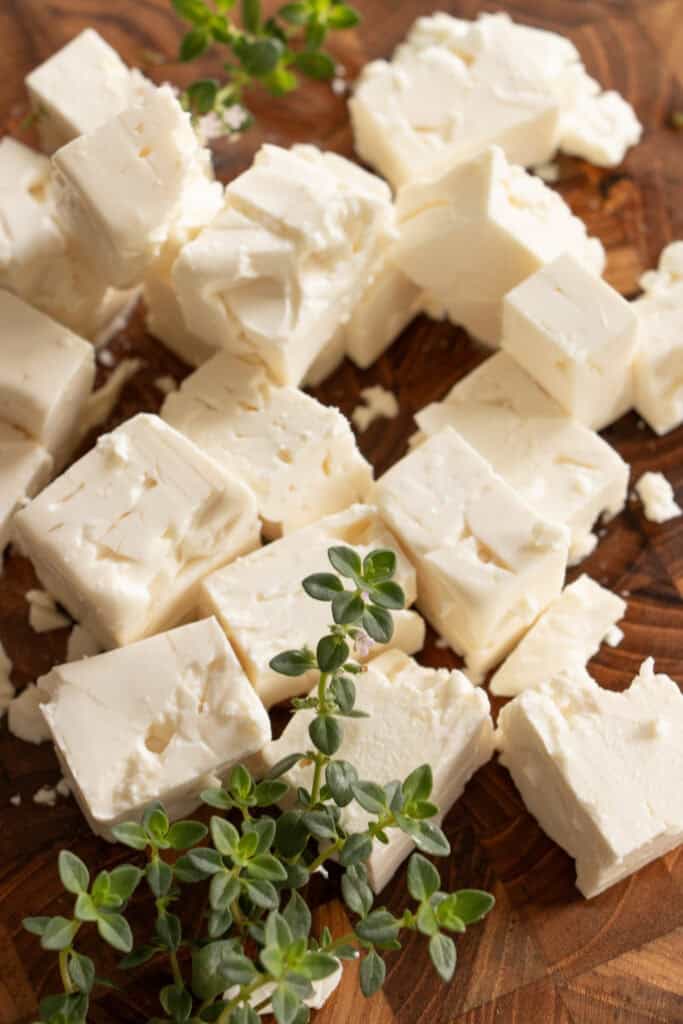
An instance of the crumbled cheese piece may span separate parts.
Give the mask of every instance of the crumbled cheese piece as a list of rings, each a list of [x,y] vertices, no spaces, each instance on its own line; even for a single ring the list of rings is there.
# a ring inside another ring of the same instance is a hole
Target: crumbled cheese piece
[[[33,795],[33,802],[36,804],[41,806],[54,807],[57,801],[57,792],[55,787],[43,786]]]
[[[404,590],[407,608],[416,600],[416,581],[414,569],[374,509],[366,506],[354,506],[349,510],[329,517],[283,538],[207,577],[201,587],[201,608],[205,614],[216,614],[258,694],[267,706],[307,692],[313,684],[313,673],[298,677],[285,677],[270,668],[270,660],[282,650],[307,645],[313,648],[328,626],[329,608],[324,602],[311,602],[300,584],[303,578],[324,568],[329,547],[341,544],[351,545],[363,555],[376,548],[391,548],[397,552],[398,562],[396,580]],[[390,644],[414,653],[422,647],[424,640],[424,623],[415,612],[401,611],[394,615],[395,633]],[[363,660],[378,650],[371,643],[367,649],[357,649],[355,655]]]
[[[604,638],[604,642],[609,646],[615,648],[620,645],[624,638],[624,631],[619,627],[615,625],[609,629]]]
[[[521,283],[504,298],[502,347],[578,421],[599,431],[619,418],[633,405],[633,363],[637,348],[637,319],[630,304],[605,282],[589,272],[570,254],[566,253]]]
[[[514,696],[528,689],[536,688],[558,676],[572,677],[578,670],[582,670],[624,614],[627,605],[621,598],[600,586],[588,576],[584,575],[569,586],[548,606],[494,676],[489,685],[490,692],[498,696]]]
[[[76,661],[86,657],[90,657],[101,653],[101,647],[95,638],[85,629],[80,624],[75,624],[72,629],[67,642],[66,661],[69,662]]]
[[[637,317],[640,343],[634,367],[635,389],[635,407],[656,433],[662,435],[678,426],[683,420],[683,382],[680,369],[683,364],[683,242],[673,242],[661,252],[658,270],[645,273],[640,282],[645,292],[644,296],[633,303],[633,309]]]
[[[0,719],[6,711],[15,694],[15,689],[10,680],[13,664],[7,655],[1,641],[0,644]]]
[[[642,127],[631,105],[618,93],[612,90],[601,92],[597,82],[585,74],[580,83],[574,104],[562,115],[560,127],[562,151],[571,155],[580,157],[600,167],[615,167],[622,162],[627,150],[639,142],[642,134]]]
[[[116,366],[103,385],[93,392],[88,399],[85,409],[80,421],[80,438],[84,437],[92,430],[108,420],[117,404],[124,388],[130,379],[137,374],[144,364],[140,358],[125,358]]]
[[[57,667],[37,682],[51,697],[43,708],[67,782],[94,831],[111,839],[111,828],[119,821],[139,817],[146,803],[162,798],[172,819],[193,811],[210,772],[223,776],[231,765],[257,752],[271,738],[269,719],[216,621],[210,618],[89,659]]]
[[[365,497],[372,483],[372,469],[358,450],[348,421],[337,409],[326,407],[296,388],[273,385],[263,367],[221,352],[183,381],[179,391],[168,396],[162,408],[162,417],[250,487],[256,498],[266,537],[275,538],[345,508]]]
[[[542,164],[533,168],[533,172],[547,184],[552,184],[557,183],[560,179],[560,168],[558,164],[553,162]]]
[[[61,778],[56,787],[56,790],[59,795],[65,798],[71,795],[71,788],[69,784],[65,778]]]
[[[460,796],[468,780],[492,755],[493,737],[488,698],[480,688],[475,688],[461,672],[420,667],[413,659],[398,651],[390,651],[372,660],[363,676],[358,705],[372,717],[345,720],[344,737],[337,756],[354,764],[361,778],[371,778],[381,784],[403,777],[426,761],[431,764],[434,782],[431,798],[444,816]],[[388,844],[374,844],[367,865],[370,884],[376,893],[383,889],[412,848],[411,839],[397,830],[391,830]],[[302,710],[291,718],[280,739],[265,747],[259,758],[266,771],[285,755],[309,747],[308,730],[313,714]],[[353,801],[341,811],[341,825],[351,832],[363,832],[371,816]],[[286,777],[295,786],[311,786],[312,769],[298,764]],[[382,722],[382,731],[388,742],[372,742],[373,728],[367,721]]]
[[[394,212],[388,185],[343,158],[308,147],[289,151],[268,144],[260,150],[249,170],[232,181],[226,189],[224,209],[205,230],[182,249],[171,274],[186,325],[207,345],[227,349],[239,357],[262,361],[279,383],[297,386],[342,323],[349,318],[371,275],[373,266],[394,230]]]
[[[48,693],[33,683],[29,683],[20,694],[11,701],[8,710],[8,726],[11,733],[20,739],[37,745],[50,739],[50,732],[40,708],[48,700]]]
[[[15,529],[43,585],[105,648],[129,643],[174,624],[194,610],[199,582],[206,574],[259,545],[260,532],[254,497],[248,489],[187,439],[155,416],[141,414],[127,421],[95,446],[15,517]]]
[[[601,516],[609,520],[624,507],[630,470],[616,451],[596,433],[568,418],[560,405],[552,398],[505,352],[498,352],[456,384],[443,401],[425,407],[415,417],[421,432],[414,441],[433,435],[447,425],[453,426],[542,518],[568,526],[571,532],[570,561],[574,565],[592,551],[598,538],[591,532]]]
[[[636,491],[644,507],[645,518],[659,524],[681,515],[683,511],[676,501],[672,486],[662,473],[655,472],[645,472],[636,485]]]
[[[29,623],[34,632],[41,633],[48,632],[66,627],[71,625],[71,620],[58,609],[54,598],[44,590],[33,589],[28,591],[25,596],[29,606]]]
[[[360,391],[363,404],[356,407],[351,414],[352,421],[360,432],[365,432],[375,420],[381,418],[392,419],[397,417],[400,411],[398,402],[394,393],[379,385],[365,388]]]
[[[446,638],[453,650],[465,655],[468,668],[476,677],[502,659],[562,588],[567,561],[569,534],[565,527],[550,523],[538,516],[452,427],[446,427],[397,463],[375,485],[375,500],[383,517],[406,549],[418,571],[418,605],[436,631]]]
[[[10,804],[16,807],[21,806],[22,798],[20,794],[14,794],[10,799]]]
[[[431,302],[442,305],[451,319],[491,346],[500,343],[503,298],[508,291],[566,251],[597,278],[604,266],[604,250],[599,240],[588,236],[583,222],[573,214],[561,196],[522,168],[508,163],[500,147],[491,147],[471,161],[447,167],[438,178],[404,187],[398,195],[397,206],[400,233],[394,260],[413,282],[429,293]]]
[[[91,132],[126,108],[145,87],[145,80],[139,72],[130,70],[111,46],[93,28],[87,28],[28,75],[26,85],[36,119],[42,147],[48,154],[82,134]]]
[[[154,385],[162,394],[167,395],[177,390],[179,385],[175,378],[169,375],[157,377],[154,382]]]
[[[680,739],[683,731],[683,697],[677,685],[667,675],[655,675],[652,658],[647,660],[628,690],[620,694],[600,688],[590,677],[557,680],[536,691],[527,691],[505,706],[499,717],[496,738],[501,754],[501,763],[508,768],[528,808],[545,831],[576,860],[578,889],[589,899],[680,844],[683,839],[683,791],[678,783],[683,773],[683,757]]]
[[[23,506],[27,498],[34,496],[50,479],[53,469],[53,460],[51,455],[41,446],[28,439],[24,434],[12,427],[0,422],[0,558],[4,549],[11,539],[13,518],[16,511]]]

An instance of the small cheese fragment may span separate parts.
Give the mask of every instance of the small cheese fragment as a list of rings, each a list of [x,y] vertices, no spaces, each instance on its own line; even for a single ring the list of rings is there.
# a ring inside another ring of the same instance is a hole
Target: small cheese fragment
[[[215,614],[223,627],[259,696],[267,706],[307,692],[313,684],[314,673],[298,677],[286,677],[275,672],[270,666],[271,658],[283,651],[307,645],[313,649],[329,626],[330,612],[328,603],[312,600],[303,590],[302,581],[306,576],[325,570],[328,565],[328,548],[337,545],[351,545],[363,556],[378,548],[390,548],[398,554],[396,581],[404,590],[407,608],[416,600],[415,571],[396,541],[373,508],[357,505],[287,536],[207,577],[201,586],[201,609],[206,614]],[[405,644],[410,654],[420,649],[424,640],[423,624],[415,612],[404,611],[394,614],[395,634],[391,644]],[[368,650],[355,651],[364,660],[378,649],[371,645]]]
[[[364,403],[355,408],[351,415],[352,422],[360,432],[366,431],[377,418],[395,419],[400,411],[398,401],[394,393],[379,385],[363,388],[360,393]]]
[[[643,129],[631,105],[618,92],[611,90],[602,92],[598,83],[587,75],[583,75],[579,83],[574,103],[564,113],[560,121],[561,148],[565,153],[582,158],[600,167],[615,167],[623,161],[626,151],[640,141]]]
[[[0,641],[0,719],[7,709],[15,695],[15,689],[10,680],[13,665]]]
[[[636,486],[636,491],[643,504],[645,517],[649,520],[659,524],[682,515],[683,511],[676,501],[673,489],[670,483],[660,472],[647,472],[641,476]]]
[[[536,691],[526,691],[505,707],[499,716],[496,736],[502,764],[508,768],[528,808],[546,833],[576,859],[578,889],[589,899],[680,844],[683,839],[683,789],[672,782],[683,776],[683,697],[677,685],[667,675],[655,675],[652,658],[647,660],[627,691],[619,693],[603,690],[585,674],[581,680],[557,680]]]
[[[570,253],[590,274],[599,275],[604,267],[604,250],[599,240],[588,236],[583,222],[573,215],[561,196],[522,168],[508,163],[500,147],[491,147],[469,162],[449,166],[438,178],[404,187],[398,195],[397,206],[400,234],[395,253],[397,265],[447,311],[449,318],[491,346],[500,344],[503,296],[511,289],[565,252]]]
[[[189,114],[183,111],[169,86],[145,92],[138,101],[89,134],[81,136],[57,151],[52,159],[59,215],[66,229],[75,241],[82,257],[94,266],[103,279],[118,287],[129,287],[140,284],[147,269],[158,255],[174,224],[180,217],[187,195],[204,171],[206,157],[193,129]]]
[[[380,784],[403,778],[426,761],[431,764],[434,783],[430,800],[438,806],[440,816],[445,816],[462,793],[471,776],[493,756],[493,734],[488,698],[481,688],[475,688],[461,672],[422,667],[400,651],[389,651],[370,661],[358,687],[358,704],[371,718],[345,719],[343,741],[336,756],[353,764],[362,779],[371,779]],[[383,889],[412,848],[412,841],[402,832],[391,830],[388,845],[376,842],[367,863],[370,884],[376,893]],[[308,728],[313,716],[310,711],[302,711],[293,716],[280,738],[263,749],[259,758],[267,770],[288,754],[309,748]],[[371,816],[354,801],[341,810],[341,825],[350,833],[365,831]],[[292,785],[311,787],[312,768],[298,765],[285,776]]]
[[[342,963],[338,963],[337,969],[331,974],[325,978],[312,981],[313,993],[303,1000],[304,1005],[312,1009],[321,1009],[340,984],[343,973]],[[269,983],[260,987],[249,999],[249,1005],[256,1009],[258,1007],[258,1015],[263,1016],[273,1014],[272,1005],[268,1003],[264,1006],[262,1005],[265,1000],[272,995],[276,987],[275,983]],[[224,998],[229,1001],[239,993],[239,986],[233,986],[225,992]]]
[[[93,28],[87,28],[29,74],[26,79],[26,85],[40,136],[42,148],[49,154],[79,136],[94,130],[129,106],[145,87],[145,80],[139,72],[130,70],[111,46]]]
[[[70,662],[101,653],[101,647],[94,637],[85,629],[79,624],[75,624],[72,629],[67,642],[66,662]]]
[[[187,439],[155,416],[140,414],[99,440],[95,446],[14,518],[17,535],[45,588],[106,648],[127,644],[177,623],[194,611],[201,577],[259,545],[259,523],[252,493]]]
[[[546,609],[492,678],[488,688],[493,695],[511,697],[529,689],[534,689],[558,676],[564,676],[571,679],[576,670],[584,668],[625,612],[626,604],[620,597],[599,585],[588,576],[583,575],[565,589]]]
[[[128,381],[132,379],[144,365],[141,359],[135,357],[122,359],[115,367],[101,386],[91,393],[86,403],[84,411],[79,424],[79,436],[82,440],[90,431],[106,422],[112,414]]]
[[[50,732],[41,712],[41,707],[48,699],[48,695],[45,690],[33,683],[29,683],[22,692],[11,701],[8,708],[8,726],[11,733],[21,740],[37,745],[50,739]]]
[[[34,496],[48,481],[52,475],[53,465],[53,458],[42,446],[27,438],[23,433],[0,421],[0,556],[11,538],[13,515],[26,499]]]
[[[476,678],[503,658],[562,588],[567,561],[569,535],[567,529],[539,517],[452,427],[446,427],[392,467],[375,485],[375,500],[381,513],[416,565],[418,577],[418,605],[436,631],[458,652],[465,655],[468,668]]]
[[[380,180],[334,154],[302,154],[267,145],[259,151],[251,168],[230,183],[225,192],[225,207],[215,220],[181,251],[172,271],[173,282],[187,327],[208,345],[227,349],[241,357],[264,362],[280,384],[298,385],[340,326],[348,319],[368,282],[368,276],[393,229],[394,213],[388,187]],[[340,173],[338,163],[349,165]]]
[[[568,418],[564,411],[507,352],[498,352],[456,384],[443,401],[425,407],[415,417],[423,436],[431,436],[447,425],[454,427],[541,517],[568,526],[571,532],[570,563],[576,563],[595,546],[595,536],[591,532],[599,518],[612,518],[624,507],[630,470],[616,451],[594,432]]]
[[[57,791],[56,787],[51,787],[46,785],[41,787],[33,796],[33,803],[40,806],[51,807],[55,807],[57,800]]]
[[[643,275],[640,282],[645,294],[631,305],[638,321],[639,347],[634,366],[635,408],[656,433],[662,435],[678,426],[683,420],[683,241],[669,244],[661,253],[658,268]]]
[[[22,802],[21,794],[14,794],[10,799],[10,804],[15,807],[20,807]]]
[[[44,590],[33,589],[26,592],[26,599],[29,605],[29,624],[35,632],[42,633],[64,628],[71,625],[71,620],[58,609],[54,598]]]
[[[72,449],[78,434],[78,421],[94,381],[95,367],[93,348],[89,343],[8,292],[0,290],[0,330],[2,334],[2,362],[0,366],[0,417],[48,450],[59,467],[65,462]]]
[[[93,831],[111,839],[111,828],[119,821],[139,817],[146,803],[161,798],[172,819],[191,812],[197,805],[208,774],[222,775],[231,765],[257,752],[271,737],[269,719],[217,623],[209,618],[101,655],[57,667],[37,682],[51,697],[42,707],[66,778]]]
[[[585,270],[570,253],[566,253],[520,284],[506,296],[504,302],[502,347],[547,390],[574,419],[596,430],[604,428],[622,416],[633,405],[633,363],[637,348],[637,321],[631,305],[605,282]]]
[[[276,386],[270,381],[263,366],[242,360],[227,352],[221,352],[183,381],[180,390],[166,397],[161,416],[252,489],[255,495],[267,538],[275,538],[342,509],[364,498],[372,482],[372,469],[358,451],[349,423],[338,410],[325,406],[296,388]]]
[[[624,638],[624,633],[622,629],[615,625],[609,629],[604,638],[604,642],[609,646],[615,648],[619,646]]]

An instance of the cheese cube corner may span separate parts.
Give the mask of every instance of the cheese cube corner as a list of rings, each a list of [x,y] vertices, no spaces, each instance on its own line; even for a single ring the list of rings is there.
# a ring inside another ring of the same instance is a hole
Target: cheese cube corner
[[[267,713],[250,685],[218,624],[210,618],[146,639],[120,649],[56,667],[37,682],[49,699],[42,707],[65,776],[93,831],[111,840],[116,823],[140,818],[146,805],[155,800],[162,800],[172,820],[190,813],[200,804],[200,792],[211,784],[209,777],[224,776],[232,765],[256,753],[272,737]]]
[[[190,441],[154,415],[140,414],[98,440],[98,444],[65,472],[14,518],[17,535],[45,588],[106,648],[127,644],[174,625],[195,611],[202,577],[260,544],[260,530],[255,501],[249,489],[214,462]]]

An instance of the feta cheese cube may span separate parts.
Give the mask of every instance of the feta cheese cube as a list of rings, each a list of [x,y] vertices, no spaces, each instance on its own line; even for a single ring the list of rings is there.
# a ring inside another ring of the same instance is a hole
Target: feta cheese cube
[[[568,252],[513,289],[504,299],[502,345],[560,404],[577,421],[598,430],[620,418],[633,405],[633,363],[637,346],[636,317],[629,303],[604,281],[584,269]]]
[[[624,508],[630,469],[616,451],[594,432],[568,418],[561,406],[552,398],[505,352],[499,352],[488,359],[477,369],[458,382],[442,402],[429,405],[415,416],[423,436],[430,436],[449,425],[455,428],[462,436],[542,518],[566,525],[571,531],[570,562],[575,563],[594,546],[593,525],[602,517],[611,518]]]
[[[632,308],[638,320],[639,347],[634,366],[635,408],[657,434],[664,434],[678,426],[683,420],[683,242],[675,242],[665,248],[660,257],[659,269],[645,273],[640,282],[645,292],[644,296],[633,303]]]
[[[451,320],[462,325],[478,338],[495,347],[500,341],[503,296],[512,288],[566,251],[591,273],[599,276],[604,266],[604,251],[599,240],[588,236],[584,224],[574,216],[562,198],[539,179],[517,166],[508,164],[501,149],[492,146],[475,159],[447,168],[439,178],[404,187],[398,195],[397,206],[400,233],[394,257],[399,267],[446,310]]]
[[[63,224],[79,248],[81,256],[95,267],[101,278],[118,287],[129,287],[140,284],[147,269],[158,255],[174,224],[180,217],[186,197],[202,173],[206,158],[193,129],[189,114],[185,113],[169,86],[147,92],[134,104],[87,135],[83,135],[58,150],[52,159],[58,211]]]
[[[347,320],[366,285],[368,274],[392,229],[393,211],[388,186],[356,167],[342,174],[321,153],[317,159],[268,145],[259,151],[251,168],[228,185],[224,210],[198,237],[183,248],[173,268],[174,287],[187,325],[207,344],[226,349],[241,357],[263,362],[278,382],[297,386],[343,322]]]
[[[383,517],[399,539],[418,570],[418,607],[454,650],[465,655],[468,667],[477,678],[503,658],[562,588],[568,555],[568,529],[546,521],[536,514],[455,430],[448,426],[393,466],[375,485],[375,500]]]
[[[106,648],[130,643],[173,625],[195,610],[201,577],[259,545],[259,525],[254,498],[249,490],[188,440],[155,416],[140,414],[99,440],[97,445],[57,479],[14,519],[17,535],[45,588]]]
[[[625,613],[626,603],[617,595],[602,587],[584,574],[565,589],[546,609],[491,679],[488,690],[497,696],[512,697],[528,689],[534,689],[560,675],[570,679],[581,671]]]
[[[673,489],[670,483],[661,473],[647,472],[640,477],[636,487],[636,491],[643,504],[645,517],[649,520],[659,524],[681,515],[683,511],[676,501]]]
[[[13,518],[16,511],[26,499],[35,496],[52,476],[53,462],[52,456],[40,445],[32,441],[21,432],[6,424],[0,422],[0,556],[11,539]]]
[[[270,659],[283,651],[307,645],[313,649],[329,627],[330,610],[328,603],[312,600],[303,590],[302,581],[306,576],[326,570],[328,548],[340,544],[351,545],[363,555],[378,547],[396,550],[398,561],[396,580],[405,592],[407,607],[416,600],[415,571],[396,541],[373,508],[358,505],[291,534],[207,577],[201,586],[201,609],[204,614],[215,614],[223,627],[259,696],[267,707],[309,691],[315,677],[312,672],[300,677],[285,677],[270,668]],[[394,615],[395,631],[391,644],[405,644],[413,654],[424,642],[424,626],[414,612],[402,611]]]
[[[0,366],[0,417],[48,450],[53,455],[57,467],[61,466],[70,453],[77,436],[79,418],[94,381],[95,365],[93,348],[89,343],[8,292],[0,290],[0,330],[2,334],[2,362]]]
[[[675,783],[683,774],[683,758],[680,741],[683,730],[683,696],[675,682],[663,674],[655,675],[652,658],[647,660],[627,691],[620,693],[603,690],[591,678],[557,680],[536,691],[526,691],[505,707],[499,716],[496,736],[503,765],[507,767],[528,808],[546,833],[576,859],[578,889],[590,899],[678,845],[683,841],[683,790]]]
[[[37,682],[50,698],[42,707],[65,776],[93,831],[110,839],[115,823],[140,817],[146,804],[161,798],[172,818],[182,817],[198,806],[207,775],[223,775],[231,765],[257,752],[271,737],[269,719],[217,623],[211,618],[149,638],[121,649],[57,667]]]
[[[91,132],[129,106],[145,87],[145,80],[141,74],[128,68],[113,48],[93,28],[87,28],[29,74],[26,79],[26,85],[39,132],[42,147],[47,153],[51,153],[80,135]]]
[[[344,719],[342,744],[336,756],[353,764],[361,779],[371,779],[381,784],[406,777],[411,771],[428,761],[432,768],[434,784],[430,799],[439,807],[440,815],[445,816],[473,774],[493,756],[493,734],[488,698],[480,688],[475,688],[461,672],[422,667],[401,652],[389,651],[371,661],[359,682],[357,706],[370,715],[369,719]],[[369,881],[374,891],[381,892],[412,848],[412,841],[402,832],[391,829],[387,846],[376,841],[367,863]],[[310,748],[308,728],[313,716],[311,712],[301,711],[292,717],[279,740],[265,746],[259,758],[267,770],[289,753]],[[371,816],[354,801],[341,810],[341,824],[350,833],[365,831]],[[285,776],[292,785],[311,787],[312,768],[298,765]],[[387,742],[377,742],[378,722]]]
[[[253,490],[267,537],[275,538],[344,508],[365,497],[372,482],[372,469],[358,451],[348,420],[336,409],[324,406],[296,388],[273,386],[262,365],[244,362],[224,350],[183,381],[180,390],[167,396],[160,415]]]

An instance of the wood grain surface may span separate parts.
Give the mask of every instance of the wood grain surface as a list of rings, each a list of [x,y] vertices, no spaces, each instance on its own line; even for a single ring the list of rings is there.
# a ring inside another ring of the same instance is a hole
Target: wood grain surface
[[[506,771],[493,762],[478,773],[445,823],[454,852],[444,869],[448,884],[491,888],[498,902],[492,915],[458,942],[459,967],[452,985],[442,986],[429,966],[425,943],[417,938],[389,957],[387,990],[367,1003],[358,992],[356,969],[347,967],[341,987],[316,1018],[318,1024],[657,1024],[683,1022],[683,850],[670,854],[588,903],[574,889],[572,861],[544,835],[526,812]],[[462,0],[439,5],[462,18],[502,7],[522,22],[564,32],[577,44],[588,67],[604,86],[618,88],[634,105],[646,128],[643,140],[617,171],[600,172],[579,161],[561,159],[560,191],[609,251],[607,278],[626,296],[635,295],[640,272],[655,264],[663,244],[683,235],[683,134],[668,127],[671,110],[683,108],[683,0],[510,0],[505,4]],[[31,797],[42,784],[55,784],[60,775],[50,746],[32,747],[13,738],[0,726],[0,1024],[33,1021],[40,995],[59,989],[54,960],[19,925],[25,914],[54,914],[67,909],[56,877],[56,851],[68,844],[95,869],[121,862],[124,852],[92,837],[72,799],[60,799],[54,809],[35,806]],[[683,518],[658,527],[645,521],[639,504],[632,501],[609,527],[597,551],[580,568],[628,598],[624,642],[616,649],[604,647],[589,668],[602,685],[618,690],[628,685],[645,656],[654,655],[659,669],[683,681]],[[0,0],[0,124],[16,133],[27,108],[22,81],[27,72],[87,25],[94,25],[130,64],[140,64],[150,51],[173,56],[182,30],[165,0]],[[315,394],[351,414],[362,387],[378,382],[396,392],[402,409],[397,420],[377,422],[358,440],[379,473],[404,453],[416,410],[441,396],[483,358],[462,331],[420,318],[369,371],[362,373],[346,362]],[[283,104],[255,96],[258,125],[242,142],[215,145],[216,168],[225,181],[244,169],[263,140],[285,145],[304,140],[351,155],[352,145],[345,101],[324,85],[310,84]],[[25,593],[35,581],[29,563],[12,554],[0,579],[0,637],[14,663],[14,681],[20,688],[64,658],[66,630],[37,637],[28,627]],[[333,48],[352,79],[368,59],[389,54],[418,14],[432,13],[434,0],[355,0],[365,16],[362,30],[344,34]],[[188,369],[145,334],[140,310],[110,348],[116,356],[140,354],[146,365],[128,384],[107,430],[139,410],[157,411],[163,397],[153,383],[162,373],[182,378]],[[630,414],[605,434],[631,466],[634,480],[646,469],[663,470],[683,499],[683,428],[659,440]],[[96,997],[90,1019],[97,1024],[136,1024],[157,1013],[156,996],[164,969],[153,963],[137,979]],[[344,931],[344,911],[330,889],[315,894],[319,922]],[[148,70],[157,81],[187,82],[191,71],[172,62]],[[383,897],[395,913],[405,905],[404,877],[399,873]],[[435,647],[431,639],[422,657],[429,664],[458,665],[457,658]],[[188,921],[197,924],[203,908],[198,902],[186,908]],[[142,929],[150,911],[144,900],[134,918]],[[204,70],[220,75],[218,62],[206,59]],[[23,798],[19,809],[8,802],[18,792]]]

